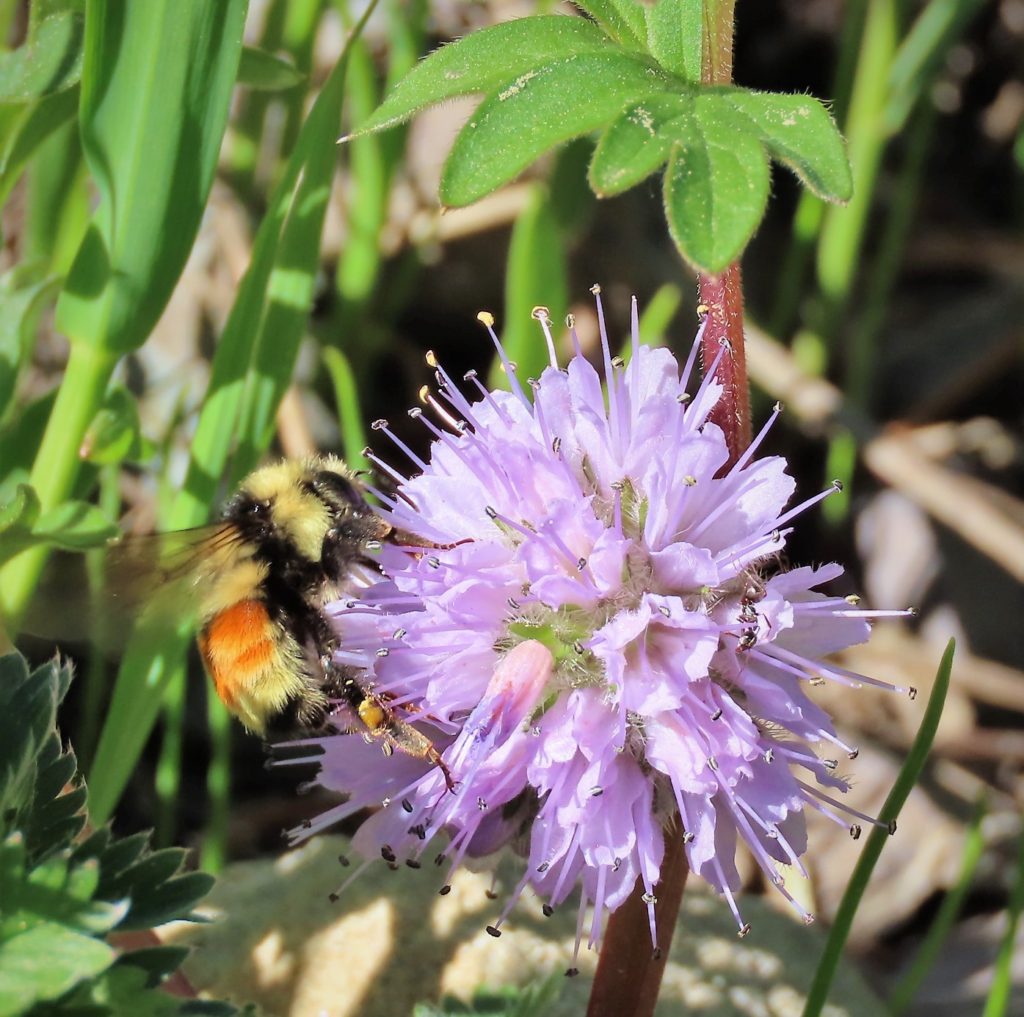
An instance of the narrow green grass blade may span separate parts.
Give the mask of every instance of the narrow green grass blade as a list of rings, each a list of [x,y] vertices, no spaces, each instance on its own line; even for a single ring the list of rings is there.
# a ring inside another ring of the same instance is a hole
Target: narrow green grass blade
[[[142,4],[123,0],[88,0],[78,116],[82,148],[100,200],[57,303],[57,326],[71,341],[70,360],[30,476],[45,512],[69,496],[79,471],[79,444],[101,401],[119,357],[141,344],[164,308],[192,245],[213,178],[239,56],[247,1],[155,0]],[[17,626],[46,559],[45,548],[35,548],[6,565],[0,576],[0,609]]]
[[[961,909],[970,887],[984,848],[981,826],[987,811],[987,801],[983,795],[978,802],[966,834],[960,869],[956,884],[944,895],[939,909],[910,967],[893,989],[889,1001],[890,1017],[898,1017],[908,1008],[925,977],[934,965],[940,951]]]
[[[257,451],[258,440],[269,441],[276,392],[282,392],[291,374],[295,353],[275,364],[274,329],[282,322],[291,330],[287,341],[295,348],[308,312],[308,295],[311,289],[307,244],[313,236],[313,215],[326,199],[331,175],[321,173],[324,162],[334,166],[337,117],[349,48],[376,5],[371,3],[355,28],[339,62],[311,110],[258,231],[251,261],[214,356],[210,384],[194,439],[185,482],[167,517],[167,529],[182,529],[204,524],[229,474],[229,463],[244,420],[247,457]],[[91,817],[98,824],[110,816],[156,720],[163,691],[180,666],[191,635],[187,627],[175,632],[137,634],[131,641],[121,665],[93,769],[89,776]],[[316,157],[321,170],[315,187],[309,182],[308,169]],[[231,466],[237,476],[240,459]]]
[[[1016,947],[1017,932],[1024,907],[1024,831],[1019,838],[1017,863],[1014,882],[1007,911],[1007,925],[996,962],[994,975],[983,1013],[983,1017],[1008,1017],[1013,987],[1013,964]]]
[[[370,464],[363,454],[367,441],[360,405],[358,389],[355,376],[347,357],[336,348],[326,346],[321,353],[332,382],[335,396],[336,411],[340,422],[344,458],[351,469],[360,470],[368,468]]]
[[[811,986],[802,1017],[818,1017],[824,1009],[835,973],[858,906],[889,835],[887,829],[875,827],[869,836],[839,907]],[[886,824],[894,823],[902,807],[921,774],[938,726],[949,685],[956,640],[950,640],[943,655],[920,727],[897,779],[879,814],[879,819]]]
[[[231,775],[231,740],[234,722],[224,706],[212,692],[207,692],[208,726],[211,738],[212,756],[208,767],[206,784],[209,803],[209,812],[200,857],[201,867],[206,871],[214,873],[221,871],[227,859],[227,844],[230,813]]]
[[[58,327],[73,340],[126,352],[143,342],[164,308],[192,245],[213,178],[239,61],[247,0],[222,0],[214,5],[201,0],[148,0],[143,5],[126,0],[88,0],[79,118],[83,149],[100,198],[90,229],[71,271],[58,308]]]

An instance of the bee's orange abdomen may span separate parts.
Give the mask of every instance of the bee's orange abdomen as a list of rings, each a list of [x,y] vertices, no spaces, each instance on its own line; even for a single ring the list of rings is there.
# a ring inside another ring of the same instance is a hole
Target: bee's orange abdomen
[[[229,709],[236,710],[240,695],[247,684],[276,664],[276,651],[273,624],[262,601],[247,598],[217,613],[208,621],[199,637],[199,646],[205,664],[213,680],[218,695]]]

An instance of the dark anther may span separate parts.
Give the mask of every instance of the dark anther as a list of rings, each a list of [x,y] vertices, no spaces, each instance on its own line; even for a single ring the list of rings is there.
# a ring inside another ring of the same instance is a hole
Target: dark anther
[[[487,889],[485,892],[485,896],[490,900],[494,900],[498,899],[498,894],[491,889]]]
[[[487,933],[491,936],[498,939],[501,935],[501,931],[497,928],[493,926],[489,925],[485,927]]]
[[[561,438],[556,436],[552,442],[552,449],[553,453],[557,455],[560,451],[562,440]]]
[[[912,701],[917,699],[918,691],[916,687],[910,686],[908,692],[909,697]]]
[[[338,859],[339,863],[344,867],[350,867],[350,861],[344,854],[339,854]]]
[[[518,610],[521,606],[519,602],[511,596],[507,598],[507,602],[510,608],[514,610]]]
[[[413,813],[414,808],[411,802],[407,799],[403,799],[401,803],[403,810],[407,813]]]
[[[658,961],[661,959],[663,952],[660,947],[656,947],[652,954],[652,960]]]
[[[582,654],[586,651],[581,641],[578,640],[573,643],[573,647],[574,651],[578,654]]]
[[[485,512],[488,517],[493,520],[497,517],[497,511],[491,506],[485,506]]]
[[[450,893],[452,888],[450,884],[446,884],[441,887],[439,891],[439,895],[444,896]]]
[[[393,849],[388,845],[383,845],[381,848],[381,856],[386,862],[393,863],[396,859]]]
[[[851,760],[858,758],[859,754],[859,748],[855,748],[851,749],[848,754],[848,758]]]
[[[738,938],[745,938],[749,933],[751,928],[749,924],[745,924],[738,930]]]
[[[856,840],[860,839],[862,832],[861,824],[852,824],[849,829],[851,839]]]
[[[722,708],[717,708],[711,716],[711,720],[715,721],[719,720],[722,716],[723,712]]]
[[[543,873],[547,871],[550,866],[550,862],[542,862],[537,868],[537,873]]]
[[[565,977],[572,978],[578,976],[579,972],[579,969],[575,967],[569,967],[565,973]]]
[[[827,770],[833,771],[838,768],[838,760],[834,759],[825,759],[821,761]]]
[[[595,786],[590,789],[589,794],[593,797],[597,797],[603,795],[603,788],[599,786]]]
[[[444,862],[445,858],[444,854],[438,854],[433,861],[436,866],[441,866]]]
[[[889,822],[888,827],[888,834],[891,836],[895,834],[897,829],[897,824],[895,818]]]
[[[578,571],[583,571],[587,566],[587,559],[584,557],[580,557],[577,562],[577,567]]]
[[[339,899],[339,895],[335,892],[331,892],[328,896],[328,900],[332,903],[336,903]]]
[[[421,868],[421,864],[417,859],[406,859],[405,865],[411,869],[418,870]]]
[[[554,911],[553,907],[549,904],[546,903],[542,905],[542,913],[544,916],[549,918],[553,915]]]

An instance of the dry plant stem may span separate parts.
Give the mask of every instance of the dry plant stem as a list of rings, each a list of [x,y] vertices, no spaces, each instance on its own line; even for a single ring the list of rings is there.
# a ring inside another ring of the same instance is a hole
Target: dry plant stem
[[[735,262],[720,276],[699,275],[699,298],[707,317],[702,343],[702,356],[705,370],[709,370],[721,353],[715,378],[725,388],[720,398],[709,418],[723,430],[730,453],[729,467],[750,444],[751,438],[750,408],[743,325],[743,304],[740,266]]]
[[[656,888],[657,950],[652,949],[646,904],[642,899],[644,888],[640,879],[627,901],[610,917],[602,943],[586,1017],[646,1017],[654,1012],[689,869],[687,864],[680,830],[674,825],[665,830],[665,855],[662,866],[662,878]]]

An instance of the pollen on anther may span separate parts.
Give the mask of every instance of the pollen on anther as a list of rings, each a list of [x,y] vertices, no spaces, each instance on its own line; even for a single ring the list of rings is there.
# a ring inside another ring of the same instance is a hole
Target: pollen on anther
[[[531,317],[539,321],[550,320],[550,309],[542,305],[537,305],[531,311]]]
[[[371,429],[377,431],[382,430],[388,426],[388,421],[383,418],[378,418],[371,423]]]
[[[739,938],[744,938],[748,935],[751,930],[749,923],[744,923],[744,925],[740,927],[737,934]]]
[[[477,314],[477,320],[486,327],[493,327],[495,323],[494,315],[490,312],[486,311],[482,311]]]

